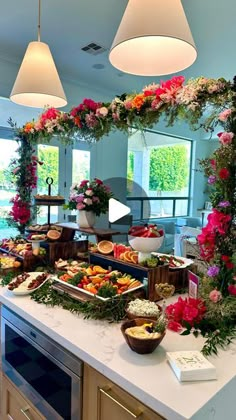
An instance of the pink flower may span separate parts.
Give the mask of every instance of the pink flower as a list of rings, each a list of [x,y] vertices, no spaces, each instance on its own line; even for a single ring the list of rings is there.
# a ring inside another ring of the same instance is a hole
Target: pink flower
[[[126,110],[130,110],[132,107],[132,101],[130,100],[126,100],[125,99],[124,104]]]
[[[78,203],[76,207],[78,210],[81,210],[85,208],[85,204],[81,203]]]
[[[86,114],[85,119],[85,121],[88,127],[90,128],[94,128],[98,123],[98,121],[94,113],[92,112],[88,113],[90,114]]]
[[[222,298],[222,296],[221,292],[215,289],[211,291],[209,295],[209,299],[213,302],[215,303],[219,302]]]
[[[46,121],[46,120],[50,120],[55,119],[60,116],[60,111],[54,108],[50,108],[46,110],[41,116],[41,120],[44,124]]]
[[[231,115],[232,111],[231,109],[226,109],[228,110],[225,110],[219,114],[218,118],[220,121],[225,122],[228,118]]]
[[[217,136],[219,137],[219,141],[220,141],[222,145],[228,145],[232,143],[232,140],[234,136],[234,133],[230,132],[222,132],[224,133],[219,133]]]

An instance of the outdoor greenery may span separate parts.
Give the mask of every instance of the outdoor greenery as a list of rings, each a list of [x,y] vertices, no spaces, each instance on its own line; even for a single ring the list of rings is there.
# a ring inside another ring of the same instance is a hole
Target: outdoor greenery
[[[39,166],[37,172],[38,179],[37,186],[37,192],[40,194],[48,194],[48,187],[46,183],[47,176],[49,176],[53,179],[53,183],[51,187],[51,195],[58,195],[58,184],[59,162],[59,156],[57,147],[47,145],[46,147],[40,145],[38,148],[38,159],[43,162],[43,165]]]
[[[150,158],[149,190],[151,190],[160,192],[165,191],[179,191],[188,185],[188,181],[189,161],[186,147],[183,145],[176,145],[172,146],[155,148],[151,149]]]

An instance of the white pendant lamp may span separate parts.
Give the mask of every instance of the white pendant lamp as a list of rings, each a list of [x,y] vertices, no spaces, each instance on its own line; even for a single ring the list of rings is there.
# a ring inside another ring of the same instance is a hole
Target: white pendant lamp
[[[122,71],[127,73],[144,76],[154,76],[165,75],[178,72],[192,65],[197,56],[195,44],[180,0],[129,0],[128,4],[110,50],[109,58],[112,65]]]
[[[30,42],[28,46],[16,79],[10,96],[11,101],[21,105],[32,107],[42,108],[46,106],[51,106],[57,108],[65,106],[67,104],[67,100],[52,56],[48,45],[40,41],[40,22],[41,0],[39,0],[38,37],[38,41]]]

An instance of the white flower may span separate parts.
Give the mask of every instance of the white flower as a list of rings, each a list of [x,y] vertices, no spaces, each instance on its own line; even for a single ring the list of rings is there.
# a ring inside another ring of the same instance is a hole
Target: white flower
[[[89,189],[85,191],[85,195],[89,196],[93,196],[94,194],[94,193],[92,189]]]
[[[108,113],[108,109],[105,107],[100,107],[102,108],[98,108],[96,111],[96,116],[101,117],[106,117]]]
[[[88,205],[92,205],[93,203],[93,201],[89,198],[85,198],[83,201],[84,204]]]

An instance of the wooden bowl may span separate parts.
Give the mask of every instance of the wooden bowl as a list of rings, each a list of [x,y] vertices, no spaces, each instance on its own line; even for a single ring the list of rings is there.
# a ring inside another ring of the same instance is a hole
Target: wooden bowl
[[[144,324],[145,323],[150,323],[150,319],[144,318],[136,318],[136,319],[124,321],[121,326],[121,331],[123,335],[126,342],[133,351],[140,354],[148,354],[153,352],[161,342],[165,336],[165,332],[160,335],[159,337],[155,338],[145,339],[133,337],[127,334],[125,331],[128,328],[136,326],[140,326]],[[152,321],[154,326],[155,326],[156,322]]]

